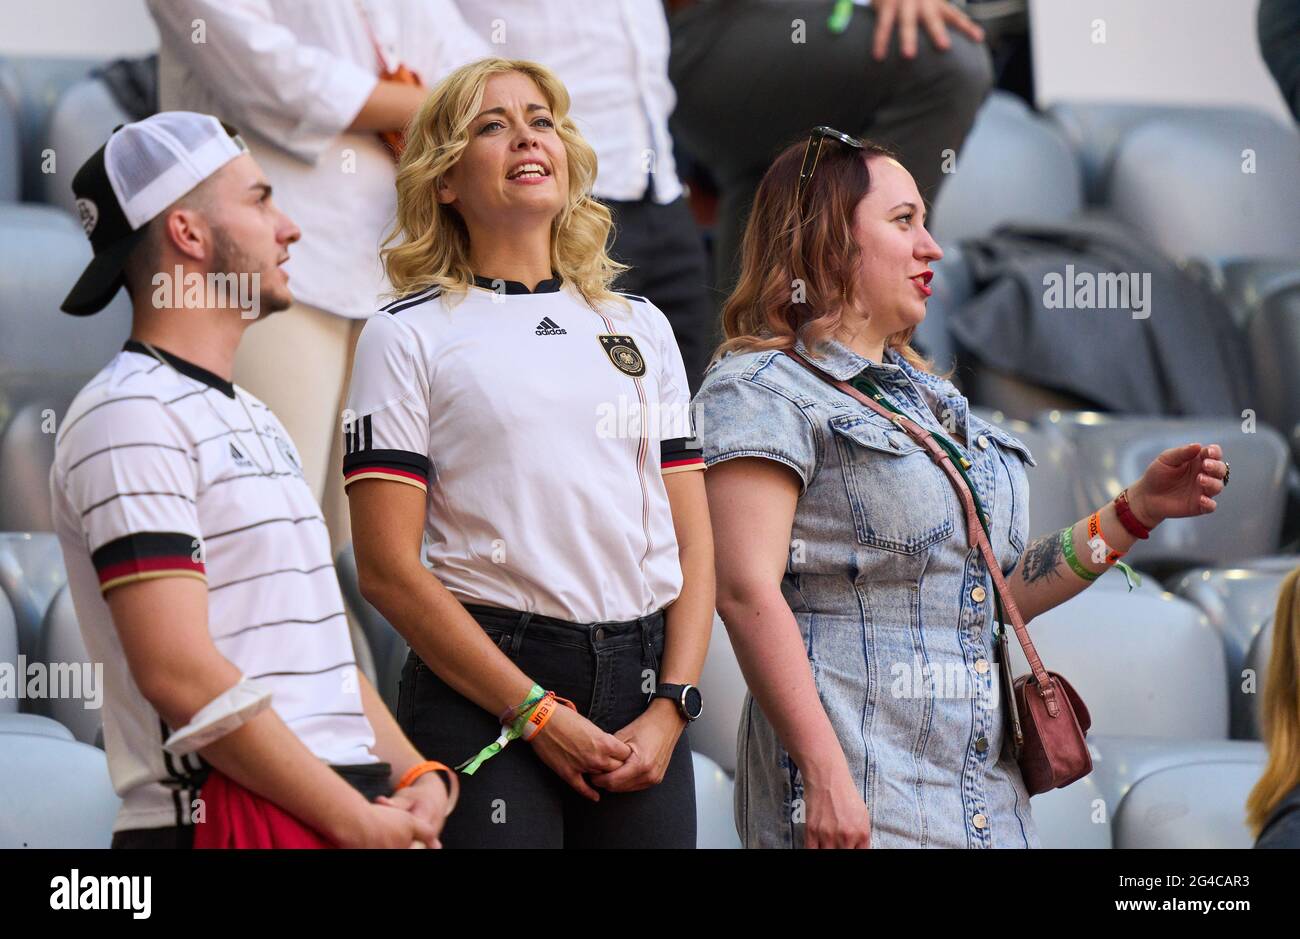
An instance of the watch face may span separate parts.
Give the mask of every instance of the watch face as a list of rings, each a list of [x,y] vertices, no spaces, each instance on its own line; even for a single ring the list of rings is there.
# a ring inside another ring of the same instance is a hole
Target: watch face
[[[698,688],[691,686],[685,692],[683,696],[684,709],[689,720],[694,721],[702,714],[702,696]]]

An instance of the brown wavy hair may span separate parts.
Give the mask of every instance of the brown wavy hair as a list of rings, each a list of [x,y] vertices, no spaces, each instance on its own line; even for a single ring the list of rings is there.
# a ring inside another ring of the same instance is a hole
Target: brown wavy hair
[[[1300,783],[1300,567],[1288,574],[1281,585],[1274,618],[1271,654],[1260,690],[1262,695],[1261,710],[1262,736],[1267,745],[1268,757],[1264,771],[1247,798],[1247,821],[1257,836],[1272,813],[1285,796]]]
[[[776,158],[760,182],[744,232],[738,283],[724,304],[721,317],[724,340],[713,355],[715,359],[733,351],[757,351],[792,348],[798,335],[811,350],[838,330],[845,310],[856,306],[860,250],[853,233],[854,211],[871,186],[870,157],[897,157],[887,148],[863,139],[862,151],[830,138],[824,139],[814,174],[799,202],[797,190],[807,138],[786,147]],[[888,336],[884,347],[896,349],[913,367],[932,373],[933,365],[909,344],[915,326]]]
[[[454,206],[441,204],[435,196],[442,178],[458,162],[469,141],[469,127],[480,109],[487,81],[494,75],[516,72],[531,78],[539,87],[553,115],[556,132],[564,148],[568,167],[567,202],[551,224],[551,268],[576,289],[591,306],[605,300],[624,306],[628,302],[609,288],[613,281],[626,267],[610,258],[606,249],[612,224],[611,212],[591,195],[597,172],[597,157],[570,116],[570,96],[554,72],[532,61],[486,58],[457,68],[435,86],[407,129],[406,146],[397,168],[397,216],[380,252],[395,297],[407,296],[435,285],[454,292],[466,292],[474,280],[469,261],[470,236],[463,220]]]

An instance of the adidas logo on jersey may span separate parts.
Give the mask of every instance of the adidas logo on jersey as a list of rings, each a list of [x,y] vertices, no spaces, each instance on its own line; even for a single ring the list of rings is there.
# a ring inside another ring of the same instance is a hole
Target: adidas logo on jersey
[[[242,467],[249,467],[253,466],[252,461],[237,448],[232,441],[229,446],[231,456],[236,464]]]
[[[535,335],[566,335],[567,331],[561,327],[548,317],[545,317],[537,326],[535,330]]]

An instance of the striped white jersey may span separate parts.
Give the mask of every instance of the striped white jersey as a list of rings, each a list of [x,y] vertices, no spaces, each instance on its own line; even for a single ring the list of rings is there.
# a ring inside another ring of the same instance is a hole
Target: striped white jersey
[[[372,730],[363,712],[355,661],[325,525],[287,433],[270,409],[244,390],[159,348],[165,364],[133,340],[76,396],[59,430],[51,481],[55,520],[79,623],[92,661],[104,663],[104,738],[114,788],[124,800],[114,830],[188,824],[202,765],[196,754],[176,758],[161,747],[170,732],[132,678],[104,596],[117,586],[146,578],[184,576],[205,580],[209,594],[208,627],[217,649],[246,675],[272,688],[272,707],[317,757],[334,765],[374,763]]]

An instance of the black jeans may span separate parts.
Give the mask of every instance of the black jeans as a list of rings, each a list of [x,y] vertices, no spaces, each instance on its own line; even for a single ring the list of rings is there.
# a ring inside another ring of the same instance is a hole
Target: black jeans
[[[517,740],[482,765],[472,777],[462,776],[461,800],[440,835],[445,847],[586,848],[694,848],[696,840],[696,816],[692,760],[687,733],[682,732],[662,783],[643,791],[621,793],[600,790],[601,800],[595,804],[577,793],[536,756],[531,744]],[[606,732],[615,733],[645,711],[664,645],[663,613],[624,623],[575,624],[543,616],[472,605],[466,608],[496,643],[536,684],[574,702],[579,712]],[[490,743],[501,732],[497,718],[451,689],[412,651],[402,672],[397,719],[405,734],[425,757],[456,766]]]

